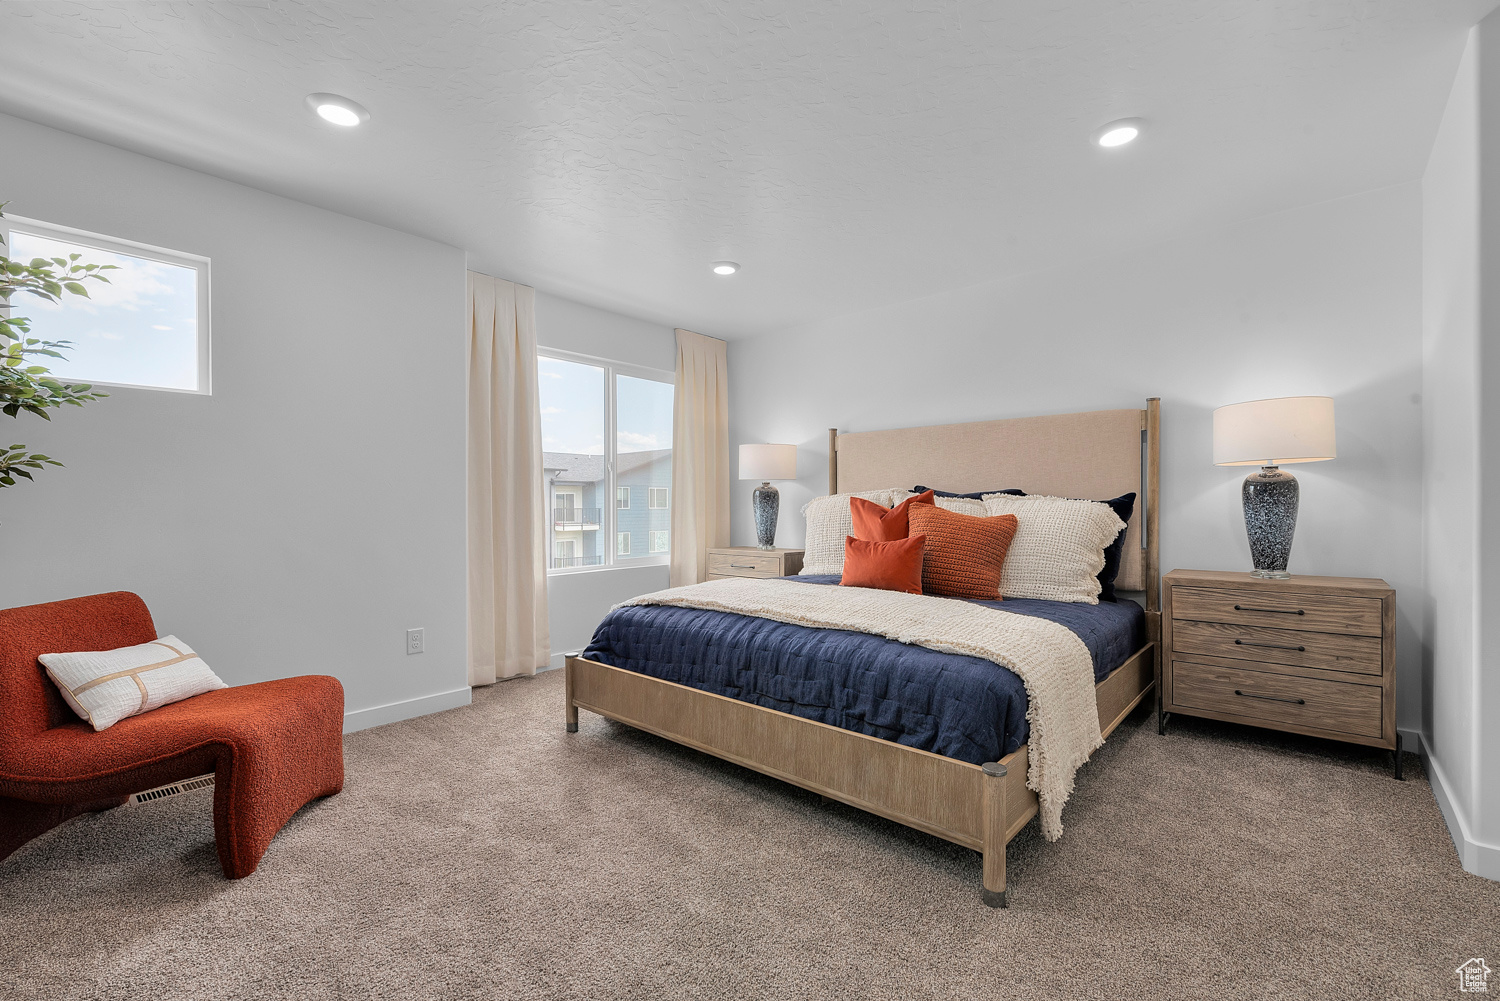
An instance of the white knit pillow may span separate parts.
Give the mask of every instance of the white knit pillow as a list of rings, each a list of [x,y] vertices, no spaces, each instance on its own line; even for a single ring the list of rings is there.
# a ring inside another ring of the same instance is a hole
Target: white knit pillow
[[[1104,566],[1104,550],[1126,526],[1108,505],[1099,502],[1052,497],[993,494],[983,497],[987,516],[1014,514],[1019,523],[1006,556],[999,590],[1004,597],[1033,598],[1078,603],[1097,604],[1101,586],[1096,576]]]
[[[114,650],[43,654],[38,658],[70,707],[98,731],[105,730],[119,720],[209,691],[227,687],[187,645],[172,635],[152,642]]]
[[[909,495],[909,491],[901,487],[853,493],[841,493],[814,499],[804,506],[802,511],[806,518],[806,535],[804,545],[804,561],[801,574],[842,574],[846,538],[854,534],[849,501],[850,497],[860,497],[891,508]]]

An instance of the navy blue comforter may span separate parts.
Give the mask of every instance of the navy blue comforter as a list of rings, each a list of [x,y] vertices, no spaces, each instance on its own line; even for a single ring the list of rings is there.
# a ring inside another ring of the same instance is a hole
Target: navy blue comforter
[[[1028,735],[1025,686],[1013,672],[987,660],[939,652],[857,632],[811,628],[730,613],[665,606],[632,606],[615,610],[602,621],[583,656],[599,662],[977,764],[998,759],[1024,744]],[[1092,655],[1096,679],[1103,679],[1144,643],[1144,610],[1127,600],[1090,605],[1023,599],[973,603],[1051,620],[1069,628],[1083,640]],[[803,576],[798,582],[837,585],[838,576]]]

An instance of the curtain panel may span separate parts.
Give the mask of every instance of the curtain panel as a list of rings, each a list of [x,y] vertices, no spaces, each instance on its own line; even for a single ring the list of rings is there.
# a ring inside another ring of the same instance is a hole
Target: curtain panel
[[[472,272],[468,273],[469,374],[468,399],[468,560],[469,684],[486,685],[508,677],[533,674],[550,660],[547,599],[545,510],[535,325],[534,289]]]
[[[681,329],[676,329],[677,355],[674,410],[670,569],[671,587],[695,583],[707,579],[707,549],[728,545],[730,533],[730,475],[729,456],[727,346],[725,341]]]

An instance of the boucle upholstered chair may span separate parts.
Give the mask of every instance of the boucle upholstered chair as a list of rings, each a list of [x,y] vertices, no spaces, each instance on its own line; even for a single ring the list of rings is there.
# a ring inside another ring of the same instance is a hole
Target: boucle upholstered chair
[[[42,653],[113,649],[156,640],[157,632],[144,602],[133,593],[118,592],[0,611],[0,859],[71,816],[121,805],[133,792],[215,771],[214,823],[219,860],[227,878],[241,878],[253,873],[275,834],[307,801],[340,792],[343,782],[342,736],[343,690],[336,678],[317,676],[290,678],[208,692],[121,721],[98,734],[68,708],[36,658]]]

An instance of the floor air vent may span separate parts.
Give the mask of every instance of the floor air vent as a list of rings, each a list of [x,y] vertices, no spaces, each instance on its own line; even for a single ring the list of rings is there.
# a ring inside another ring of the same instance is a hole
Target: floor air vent
[[[138,805],[157,800],[203,789],[213,787],[215,783],[215,775],[209,774],[144,791],[130,796],[130,805]]]

